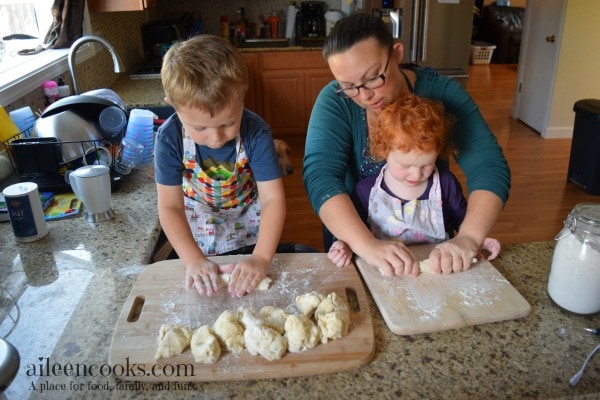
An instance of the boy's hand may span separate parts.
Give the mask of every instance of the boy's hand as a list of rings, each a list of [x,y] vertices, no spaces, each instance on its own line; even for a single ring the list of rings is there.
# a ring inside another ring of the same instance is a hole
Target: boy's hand
[[[343,241],[337,240],[331,246],[329,250],[327,255],[330,260],[338,267],[344,267],[351,263],[353,253],[349,246]]]
[[[218,281],[219,265],[207,259],[203,261],[197,261],[190,264],[186,265],[186,289],[189,290],[194,286],[201,296],[205,294],[210,297],[218,291],[219,286]]]
[[[255,289],[260,282],[266,277],[270,264],[270,260],[266,260],[255,255],[251,255],[240,260],[237,264],[231,275],[228,287],[228,291],[233,297],[240,298]]]

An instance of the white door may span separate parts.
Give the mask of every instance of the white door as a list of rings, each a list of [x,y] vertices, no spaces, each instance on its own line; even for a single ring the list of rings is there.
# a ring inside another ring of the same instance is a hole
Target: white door
[[[566,6],[566,0],[527,0],[523,36],[518,69],[517,84],[513,113],[513,117],[518,118],[544,136],[547,127],[554,85],[554,81],[562,32],[564,11]]]

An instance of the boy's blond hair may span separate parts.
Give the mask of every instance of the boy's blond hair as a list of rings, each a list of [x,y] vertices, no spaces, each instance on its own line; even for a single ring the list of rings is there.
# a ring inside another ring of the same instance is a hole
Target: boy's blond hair
[[[183,106],[201,110],[212,115],[216,114],[235,101],[243,100],[248,87],[248,68],[240,53],[226,40],[212,35],[199,35],[173,45],[165,55],[161,71],[161,77],[164,90],[170,102],[176,109]]]

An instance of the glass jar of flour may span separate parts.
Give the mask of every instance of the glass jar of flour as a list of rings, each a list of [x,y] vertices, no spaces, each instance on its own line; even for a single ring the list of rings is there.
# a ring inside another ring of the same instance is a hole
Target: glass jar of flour
[[[567,217],[564,223],[564,227],[555,238],[557,242],[554,251],[548,283],[548,294],[555,303],[566,310],[580,314],[592,314],[600,311],[600,204],[590,203],[581,203],[576,205]]]

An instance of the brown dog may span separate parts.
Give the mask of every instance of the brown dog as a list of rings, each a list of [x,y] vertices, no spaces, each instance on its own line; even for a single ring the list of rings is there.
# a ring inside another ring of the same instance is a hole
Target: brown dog
[[[288,143],[282,140],[278,139],[274,139],[275,147],[281,169],[282,177],[288,176],[294,173],[294,168],[291,162],[290,157],[291,153],[291,149]]]

